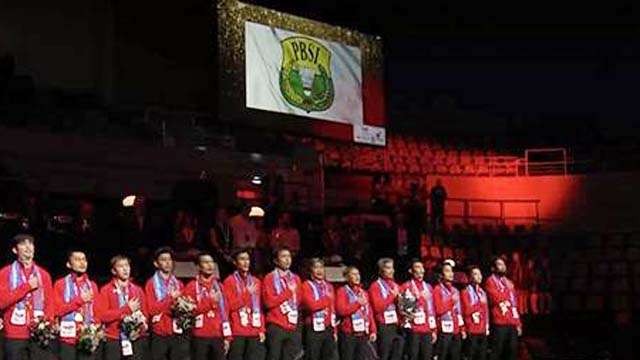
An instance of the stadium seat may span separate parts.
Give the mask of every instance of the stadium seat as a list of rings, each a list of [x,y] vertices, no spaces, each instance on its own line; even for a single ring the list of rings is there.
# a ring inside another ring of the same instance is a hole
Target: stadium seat
[[[580,295],[574,294],[566,294],[563,298],[563,307],[565,310],[574,312],[583,310],[582,309],[582,299]]]
[[[591,295],[586,298],[585,303],[585,309],[589,311],[600,311],[604,310],[605,301],[603,296],[599,295]]]

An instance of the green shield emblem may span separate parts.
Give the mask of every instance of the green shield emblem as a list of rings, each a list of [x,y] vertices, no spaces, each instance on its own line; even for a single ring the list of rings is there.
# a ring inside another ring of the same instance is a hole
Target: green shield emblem
[[[332,105],[334,98],[334,87],[331,75],[331,52],[322,44],[312,39],[300,36],[292,36],[281,41],[282,51],[282,62],[279,79],[281,93],[287,103],[309,113],[313,111],[317,112],[327,110]]]

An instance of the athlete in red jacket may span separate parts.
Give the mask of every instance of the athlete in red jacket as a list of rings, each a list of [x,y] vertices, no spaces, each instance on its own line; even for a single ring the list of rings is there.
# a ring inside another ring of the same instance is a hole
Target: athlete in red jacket
[[[394,274],[394,263],[392,259],[388,258],[383,258],[378,261],[379,278],[370,285],[369,292],[378,330],[377,339],[380,360],[400,360],[403,354],[404,339],[399,335],[399,318],[396,304],[399,294],[399,287],[395,282],[393,278]]]
[[[301,298],[301,283],[299,277],[290,271],[292,259],[290,250],[286,248],[280,248],[274,251],[274,260],[276,268],[264,277],[262,294],[267,313],[266,321],[267,325],[267,360],[292,360],[299,356],[302,351],[301,337],[298,330],[299,316],[299,306]]]
[[[336,342],[337,338],[337,334],[335,308],[335,299],[333,287],[330,283],[325,280],[325,273],[324,262],[318,258],[313,258],[308,261],[307,268],[307,272],[310,278],[302,284],[302,307],[304,311],[305,339],[304,337],[305,353],[305,357],[309,360],[317,360],[332,359],[337,350]]]
[[[143,290],[131,281],[130,274],[131,274],[130,261],[126,256],[116,255],[111,260],[111,271],[113,275],[112,280],[101,288],[96,304],[96,311],[98,318],[105,326],[106,343],[104,347],[105,359],[118,359],[122,358],[145,359],[148,351],[147,327],[148,321],[148,312]],[[141,331],[135,338],[121,330],[123,321],[128,316],[144,321],[144,326],[140,327]]]
[[[154,264],[156,271],[152,277],[148,280],[145,287],[146,299],[150,317],[152,334],[150,348],[152,360],[177,360],[189,358],[189,341],[183,330],[172,317],[171,309],[174,302],[181,294],[183,287],[182,282],[177,279],[173,273],[174,266],[173,251],[170,247],[163,247],[156,250],[154,254]]]
[[[416,300],[416,310],[405,321],[408,329],[407,344],[407,352],[409,356],[409,360],[431,360],[433,356],[433,345],[437,340],[437,328],[435,307],[433,301],[433,289],[424,279],[425,272],[423,263],[420,260],[416,259],[411,262],[411,267],[409,271],[411,279],[401,286],[401,293],[405,296],[412,295]]]
[[[23,359],[22,354],[27,353],[31,354],[29,359],[44,359],[52,357],[50,349],[43,350],[38,346],[28,341],[30,336],[29,326],[35,318],[40,317],[52,320],[54,312],[53,293],[51,278],[47,271],[36,264],[34,260],[35,248],[34,239],[31,235],[19,234],[12,239],[12,251],[17,258],[14,262],[0,270],[0,308],[3,312],[3,319],[5,339],[5,355],[7,360],[14,360]]]
[[[437,353],[438,359],[444,359],[459,360],[461,357],[461,351],[462,341],[466,336],[464,329],[464,323],[461,306],[460,295],[459,291],[452,284],[454,274],[452,262],[446,261],[441,265],[439,273],[441,280],[434,288],[434,301],[437,317],[437,322],[439,334],[438,339]]]
[[[519,313],[517,306],[517,295],[513,284],[506,276],[507,271],[504,259],[496,256],[492,261],[492,275],[485,281],[485,288],[488,294],[491,311],[492,330],[493,334],[492,339],[492,359],[510,359],[515,360],[517,357],[517,344],[518,338],[522,333],[522,328]]]
[[[485,360],[487,352],[487,341],[489,333],[489,316],[487,296],[486,292],[481,288],[482,278],[482,272],[478,266],[470,266],[468,270],[469,284],[463,290],[461,294],[463,314],[466,329],[468,336],[468,346],[466,347],[467,359],[472,360]]]
[[[347,284],[337,290],[336,297],[336,310],[337,314],[341,319],[339,330],[339,351],[341,360],[352,360],[364,358],[364,354],[370,352],[377,337],[377,329],[368,295],[361,285],[359,269],[353,267],[347,267],[344,272],[344,276],[347,282]]]
[[[243,249],[234,252],[232,256],[236,271],[226,278],[224,282],[224,292],[228,302],[233,337],[228,356],[230,360],[264,360],[266,350],[264,345],[265,339],[265,329],[264,318],[261,305],[261,281],[250,273],[251,259],[249,251]]]
[[[224,295],[221,285],[215,277],[217,271],[217,265],[210,254],[202,253],[197,256],[196,262],[198,269],[198,276],[185,287],[184,294],[198,302],[195,312],[196,318],[192,331],[191,351],[193,360],[224,360],[233,336],[229,318],[229,310],[228,301]]]
[[[99,323],[96,316],[95,301],[99,292],[96,283],[90,280],[86,273],[88,265],[86,255],[83,251],[75,250],[69,252],[66,266],[71,270],[69,274],[54,283],[54,295],[55,315],[59,320],[60,351],[59,355],[61,360],[74,360],[80,356],[76,350],[76,343],[82,327]],[[81,354],[83,359],[94,359],[96,355]]]

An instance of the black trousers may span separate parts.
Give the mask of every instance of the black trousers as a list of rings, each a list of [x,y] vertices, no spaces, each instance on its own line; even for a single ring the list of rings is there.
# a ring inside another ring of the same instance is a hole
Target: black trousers
[[[184,335],[160,336],[153,334],[151,338],[151,343],[150,348],[152,360],[188,360],[190,356],[189,350],[189,341],[188,337]]]
[[[368,336],[357,336],[339,333],[338,339],[340,360],[361,360],[363,356],[367,349],[365,348],[368,346],[373,346],[373,344],[369,343]]]
[[[60,342],[59,345],[59,358],[62,360],[96,360],[103,359],[103,346],[99,346],[93,354],[88,354],[83,352],[77,351],[75,346]]]
[[[268,324],[266,330],[267,360],[300,360],[302,352],[301,336],[299,331],[288,331],[281,327],[274,324]]]
[[[104,360],[130,359],[137,360],[148,360],[148,343],[149,343],[147,338],[142,338],[132,342],[133,351],[133,355],[126,357],[122,355],[121,342],[118,340],[108,340],[104,345]]]
[[[432,334],[424,334],[416,333],[409,331],[406,338],[407,340],[407,346],[406,351],[409,360],[432,360],[433,356]]]
[[[264,343],[260,342],[258,337],[244,337],[236,336],[231,343],[228,356],[228,360],[264,360],[266,356],[266,349]]]
[[[440,334],[438,338],[437,347],[437,351],[438,360],[461,360],[461,354],[462,342],[460,334],[456,335],[450,334]]]
[[[486,360],[487,355],[488,339],[486,335],[477,335],[469,334],[466,343],[466,348],[465,353],[468,360]]]
[[[398,333],[398,325],[393,324],[391,325],[379,325],[377,333],[378,354],[380,360],[400,360],[402,359],[404,344],[404,338]]]
[[[46,349],[41,348],[36,344],[28,340],[5,339],[4,350],[6,360],[40,360],[55,359],[54,351],[52,350],[52,346]]]
[[[328,328],[321,332],[317,332],[313,330],[313,326],[307,325],[304,330],[304,342],[305,360],[337,360],[337,345],[334,336],[334,332],[332,328]]]
[[[203,338],[193,337],[191,343],[191,360],[225,360],[224,343],[224,338]]]
[[[517,330],[515,326],[499,326],[497,325],[493,327],[492,332],[491,345],[492,351],[491,360],[517,360],[518,342]]]

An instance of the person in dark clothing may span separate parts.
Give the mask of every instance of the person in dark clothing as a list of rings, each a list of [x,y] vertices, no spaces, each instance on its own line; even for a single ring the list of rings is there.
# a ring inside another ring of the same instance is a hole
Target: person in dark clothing
[[[412,182],[410,192],[410,197],[405,206],[405,223],[407,243],[407,254],[420,254],[420,247],[421,237],[426,227],[426,207],[425,203],[421,198],[418,184]]]
[[[5,102],[8,85],[11,79],[13,78],[15,70],[15,59],[13,55],[9,53],[4,53],[6,54],[0,55],[0,105],[3,105]]]
[[[203,248],[209,253],[213,254],[219,265],[221,273],[231,273],[234,268],[234,261],[231,255],[234,250],[233,245],[233,231],[231,226],[229,223],[229,217],[227,209],[223,208],[218,208],[215,213],[215,217],[211,226],[206,234],[204,234],[204,241]]]
[[[444,229],[445,223],[445,205],[447,198],[447,193],[440,179],[438,179],[435,186],[431,190],[430,194],[431,208],[431,225],[434,233],[440,232]]]

